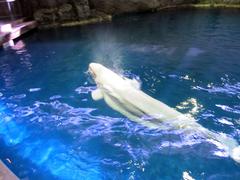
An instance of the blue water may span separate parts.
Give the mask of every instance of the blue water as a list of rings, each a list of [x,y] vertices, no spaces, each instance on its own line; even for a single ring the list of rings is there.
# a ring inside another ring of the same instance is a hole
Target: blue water
[[[187,175],[195,179],[240,179],[240,166],[230,158],[218,147],[204,138],[183,133],[179,130],[166,131],[162,130],[151,130],[127,119],[127,118],[109,108],[103,101],[95,102],[91,99],[90,92],[95,89],[95,85],[90,79],[87,73],[88,64],[93,61],[101,63],[117,72],[141,81],[143,91],[161,101],[183,113],[191,114],[201,125],[217,133],[225,133],[240,142],[240,13],[236,10],[170,10],[152,14],[130,15],[114,18],[113,22],[80,27],[35,31],[17,41],[15,47],[0,51],[0,158],[20,179],[141,179],[182,179]]]

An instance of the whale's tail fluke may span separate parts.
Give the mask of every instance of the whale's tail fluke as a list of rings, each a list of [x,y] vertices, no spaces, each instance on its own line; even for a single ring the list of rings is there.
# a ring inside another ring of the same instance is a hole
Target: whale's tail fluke
[[[235,161],[238,163],[240,163],[240,146],[233,148],[231,152],[230,153],[230,157]]]
[[[227,151],[229,156],[235,161],[238,163],[240,163],[240,146],[236,140],[230,137],[229,137],[225,134],[221,134],[223,133],[219,134],[220,135],[216,137],[217,142],[218,141],[225,146],[225,150]]]
[[[240,163],[240,146],[237,141],[233,138],[223,133],[216,133],[208,130],[204,128],[202,129],[201,129],[205,136],[206,137],[212,142],[214,141],[214,144],[216,145],[225,151],[229,157],[231,157],[235,162]],[[216,141],[217,143],[217,144],[215,143]],[[212,139],[213,141],[211,141]]]

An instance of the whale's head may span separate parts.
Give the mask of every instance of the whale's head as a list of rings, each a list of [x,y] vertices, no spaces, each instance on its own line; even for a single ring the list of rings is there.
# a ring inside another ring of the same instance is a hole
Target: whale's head
[[[92,92],[92,97],[94,100],[98,100],[103,98],[105,94],[115,96],[115,98],[119,98],[119,97],[116,92],[117,92],[123,88],[121,87],[125,87],[125,80],[120,76],[111,70],[100,64],[96,63],[91,63],[89,64],[89,68],[88,70],[90,74],[95,82],[97,86],[97,88],[96,90]]]
[[[94,100],[102,99],[105,93],[106,94],[113,96],[115,96],[115,98],[120,99],[121,94],[126,94],[127,91],[132,88],[137,88],[139,90],[140,86],[139,82],[133,79],[133,80],[126,78],[120,75],[100,64],[96,63],[91,63],[89,64],[89,68],[88,70],[90,74],[95,82],[97,86],[97,90],[91,93]]]
[[[124,79],[120,76],[114,72],[102,65],[97,63],[91,63],[90,62],[88,71],[89,71],[91,75],[98,87],[103,87],[109,85],[113,86],[119,84],[124,83]]]

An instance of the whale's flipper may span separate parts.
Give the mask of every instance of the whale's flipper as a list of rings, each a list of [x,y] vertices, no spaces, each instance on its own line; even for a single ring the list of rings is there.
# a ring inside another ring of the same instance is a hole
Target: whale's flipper
[[[101,90],[99,89],[95,89],[97,90],[92,91],[91,95],[93,99],[93,100],[97,101],[103,99],[103,94]]]

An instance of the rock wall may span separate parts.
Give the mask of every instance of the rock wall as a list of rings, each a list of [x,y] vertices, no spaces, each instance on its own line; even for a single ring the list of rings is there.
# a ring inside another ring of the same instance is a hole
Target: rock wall
[[[199,3],[218,4],[240,4],[240,0],[89,0],[90,6],[98,10],[100,10],[106,13],[113,14],[119,14],[129,12],[134,12],[145,11],[155,9],[163,8],[169,6],[174,6],[184,4],[195,4]]]
[[[77,21],[86,20],[93,17],[102,17],[107,14],[111,15],[132,12],[136,12],[149,11],[170,6],[174,6],[184,4],[206,3],[210,3],[235,4],[240,4],[240,0],[18,0],[21,4],[24,16],[29,17],[34,17],[34,19],[38,21],[40,25],[62,23],[62,22]]]
[[[231,4],[240,5],[240,0],[200,0],[197,2],[202,3],[217,4]]]
[[[135,12],[152,10],[157,9],[163,7],[175,5],[185,4],[194,3],[198,2],[198,0],[89,0],[90,6],[98,10],[100,10],[106,13],[113,14],[118,14],[130,12]]]
[[[69,21],[74,21],[88,18],[90,15],[90,9],[89,5],[88,0],[20,0],[23,7],[23,14],[28,17],[34,17],[34,19],[38,21],[40,24],[44,24],[60,22]]]

